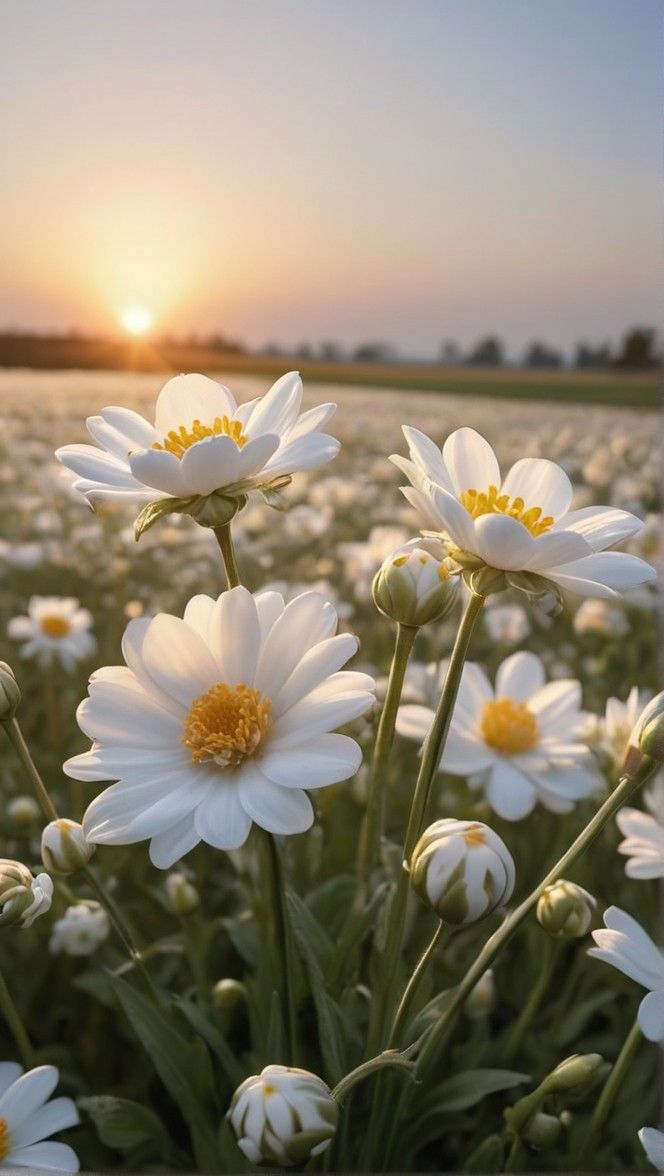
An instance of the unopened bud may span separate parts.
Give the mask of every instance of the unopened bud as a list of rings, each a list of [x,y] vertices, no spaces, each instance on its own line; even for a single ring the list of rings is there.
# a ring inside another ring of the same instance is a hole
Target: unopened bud
[[[620,774],[641,783],[649,778],[664,760],[664,692],[660,692],[645,707],[631,732],[621,767]]]
[[[36,801],[30,795],[23,795],[14,798],[8,802],[6,810],[7,818],[11,825],[16,831],[23,832],[29,831],[39,819],[41,811]]]
[[[577,884],[562,879],[546,887],[538,901],[536,911],[536,916],[541,926],[554,938],[572,938],[581,937],[586,934],[592,921],[596,901],[592,895]]]
[[[180,916],[188,916],[200,906],[200,898],[196,889],[183,873],[175,871],[168,875],[164,883],[169,903],[174,913]]]
[[[43,830],[41,842],[42,859],[47,869],[53,872],[64,874],[73,873],[84,868],[94,853],[95,846],[87,841],[82,826],[78,823],[65,818],[58,818],[47,825]]]
[[[534,1147],[541,1150],[553,1147],[558,1141],[561,1131],[561,1123],[558,1117],[542,1112],[538,1112],[527,1125],[523,1133],[523,1138]]]
[[[467,1017],[474,1020],[479,1020],[491,1014],[495,1003],[495,983],[492,969],[487,969],[471,991],[464,1004],[464,1011]]]
[[[588,1092],[595,1084],[606,1070],[607,1065],[601,1055],[593,1053],[585,1055],[573,1055],[561,1062],[556,1068],[544,1081],[541,1085],[540,1090],[549,1094],[573,1091],[578,1094]]]
[[[489,826],[479,822],[447,818],[436,821],[426,829],[415,846],[408,866],[413,887],[420,897],[432,907],[443,922],[455,926],[469,924],[487,916],[510,898],[515,883],[515,868],[511,854],[502,840]]]
[[[21,692],[12,669],[6,662],[0,660],[0,722],[6,723],[13,718],[21,701]]]
[[[0,925],[8,925],[17,924],[24,928],[29,927],[38,916],[46,912],[51,906],[53,887],[52,881],[47,874],[41,873],[34,877],[29,869],[20,862],[0,858]]]
[[[372,587],[373,598],[379,610],[385,615],[401,624],[417,627],[442,618],[452,609],[458,597],[459,579],[452,574],[447,559],[439,560],[422,546],[405,546],[386,559],[375,576]]]
[[[232,978],[223,978],[215,983],[212,989],[212,1001],[214,1006],[223,1013],[231,1013],[242,1004],[247,1004],[247,991],[244,983]]]
[[[303,1166],[312,1157],[319,1156],[328,1148],[337,1128],[339,1113],[339,1106],[324,1081],[309,1071],[277,1065],[269,1065],[258,1075],[247,1078],[235,1092],[227,1115],[239,1147],[250,1163],[280,1167]]]

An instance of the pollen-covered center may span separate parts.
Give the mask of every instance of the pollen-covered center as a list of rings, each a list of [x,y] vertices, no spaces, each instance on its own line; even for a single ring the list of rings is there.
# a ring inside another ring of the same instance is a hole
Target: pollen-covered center
[[[194,420],[191,428],[181,425],[175,430],[170,430],[162,442],[154,442],[151,448],[171,452],[180,460],[189,448],[206,437],[224,435],[230,437],[240,449],[247,443],[248,438],[243,431],[241,422],[225,415],[216,417],[211,425],[204,424],[198,419]]]
[[[262,697],[258,690],[243,684],[231,685],[219,683],[194,700],[185,720],[183,742],[190,750],[192,760],[196,763],[214,763],[223,768],[235,767],[257,752],[271,725],[271,699]]]
[[[43,633],[47,636],[56,638],[60,638],[68,635],[71,630],[71,623],[65,618],[58,615],[45,615],[40,618],[39,623]]]
[[[485,702],[482,712],[480,726],[482,737],[487,744],[503,755],[512,755],[529,750],[538,742],[539,734],[536,719],[524,702],[517,702],[510,698],[504,697]]]
[[[9,1132],[8,1122],[4,1119],[0,1119],[0,1163],[4,1160],[8,1154],[10,1149]]]
[[[535,506],[526,509],[524,499],[520,497],[511,498],[505,494],[501,494],[498,487],[491,485],[486,492],[470,489],[463,491],[459,496],[460,502],[474,519],[487,514],[504,514],[521,522],[534,537],[538,536],[550,530],[554,522],[553,516],[543,516],[541,507]]]

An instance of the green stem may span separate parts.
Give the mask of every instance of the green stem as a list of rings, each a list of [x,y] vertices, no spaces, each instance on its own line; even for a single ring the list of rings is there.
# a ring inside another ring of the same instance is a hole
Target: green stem
[[[4,978],[0,972],[0,1010],[13,1036],[20,1053],[22,1062],[27,1070],[34,1066],[34,1056],[32,1046],[26,1030],[8,989]]]
[[[279,974],[279,987],[286,1024],[288,1049],[289,1053],[287,1064],[296,1066],[298,1055],[297,1022],[295,999],[295,974],[293,940],[293,935],[287,908],[285,880],[281,859],[275,839],[272,834],[263,831],[264,858],[267,866],[265,874],[266,897],[272,908],[272,916],[271,925],[275,959]]]
[[[522,1141],[520,1136],[516,1135],[512,1141],[511,1148],[504,1167],[504,1172],[514,1172],[518,1170],[522,1149]]]
[[[431,728],[425,741],[405,838],[402,858],[407,862],[420,835],[428,806],[434,777],[437,772],[449,729],[473,629],[484,603],[484,597],[473,593],[468,603],[458,631],[438,706]],[[377,1053],[384,1032],[391,1023],[395,994],[396,980],[401,953],[409,889],[409,875],[404,868],[399,874],[395,893],[389,911],[387,936],[377,973],[383,981],[374,997],[369,1034],[368,1051],[370,1055]]]
[[[341,1103],[355,1085],[377,1071],[385,1069],[386,1067],[399,1068],[412,1073],[415,1064],[409,1060],[406,1053],[390,1049],[363,1063],[340,1080],[331,1093],[333,1098]]]
[[[49,822],[58,819],[58,813],[45,787],[28,748],[16,718],[12,718],[2,724],[4,729],[36,794],[38,800],[46,817]]]
[[[615,1103],[620,1087],[630,1070],[635,1056],[643,1040],[643,1036],[637,1021],[635,1022],[608,1077],[594,1111],[588,1131],[575,1163],[575,1168],[586,1169],[593,1159],[605,1123]]]
[[[553,969],[554,958],[553,941],[547,934],[543,941],[540,959],[540,971],[536,982],[532,988],[529,997],[520,1014],[513,1026],[506,1045],[505,1056],[509,1063],[516,1055],[526,1032],[539,1007],[548,987]]]
[[[403,994],[394,1018],[388,1043],[388,1047],[394,1047],[397,1042],[414,997],[430,962],[438,947],[444,934],[445,926],[440,920],[431,940],[420,958]]]
[[[452,1024],[454,1018],[475,985],[536,904],[545,887],[567,875],[569,869],[585,851],[619,809],[643,783],[642,778],[623,777],[617,786],[585,828],[541,882],[501,925],[485,944],[478,956],[456,989],[450,1003],[435,1025],[426,1031],[419,1040],[422,1047],[418,1062],[418,1076],[424,1073],[435,1061],[441,1044]]]
[[[160,997],[145,965],[142,953],[136,944],[130,932],[118,907],[108,891],[102,885],[88,864],[81,872],[107,913],[112,924],[119,938],[123,944],[131,961],[138,970],[148,994],[159,1008],[161,1006]]]
[[[213,529],[216,538],[221,552],[227,579],[228,588],[232,588],[241,584],[241,581],[237,565],[230,523],[226,523]]]
[[[360,840],[358,856],[358,872],[360,880],[360,889],[364,892],[369,873],[379,854],[381,840],[385,826],[387,793],[387,770],[390,752],[394,736],[395,724],[406,670],[418,629],[414,627],[398,624],[396,639],[387,688],[378,726],[369,783],[367,803]]]

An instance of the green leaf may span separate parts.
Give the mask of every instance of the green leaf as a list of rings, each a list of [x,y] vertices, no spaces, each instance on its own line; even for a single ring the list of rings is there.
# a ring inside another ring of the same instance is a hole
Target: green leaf
[[[145,1143],[151,1143],[160,1156],[165,1157],[172,1147],[167,1131],[158,1116],[149,1108],[134,1101],[113,1096],[78,1098],[78,1105],[92,1118],[101,1142],[107,1146],[121,1151],[128,1150]]]
[[[279,993],[273,989],[270,1001],[270,1014],[265,1044],[266,1065],[274,1062],[278,1064],[287,1061],[287,1039]]]
[[[221,1032],[210,1020],[199,1006],[185,998],[180,998],[176,1006],[192,1027],[208,1045],[219,1061],[234,1091],[247,1075]]]
[[[138,541],[143,533],[149,529],[166,516],[173,513],[191,513],[191,508],[200,500],[200,496],[182,498],[170,497],[150,502],[141,510],[134,523],[135,540]]]
[[[531,1081],[530,1076],[523,1073],[499,1069],[477,1069],[463,1071],[444,1080],[438,1084],[421,1100],[420,1107],[424,1113],[434,1108],[438,1111],[455,1112],[465,1110],[479,1103],[486,1095],[518,1086]]]

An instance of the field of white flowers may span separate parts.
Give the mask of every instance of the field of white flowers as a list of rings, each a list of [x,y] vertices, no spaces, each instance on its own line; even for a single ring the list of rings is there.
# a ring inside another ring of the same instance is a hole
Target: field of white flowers
[[[557,913],[525,919],[448,1027],[437,1063],[413,1086],[409,1063],[364,1077],[343,1098],[331,1148],[288,1151],[288,1133],[303,1134],[302,1091],[263,1124],[255,1102],[240,1125],[225,1118],[236,1087],[274,1063],[295,1062],[333,1089],[367,1057],[367,1039],[388,1044],[375,1020],[377,977],[372,942],[387,937],[391,890],[398,874],[419,756],[459,625],[460,606],[416,632],[384,778],[386,826],[379,861],[358,888],[356,861],[368,794],[372,749],[393,652],[395,628],[372,600],[372,580],[383,561],[426,526],[399,490],[406,480],[388,455],[408,453],[400,427],[413,425],[440,445],[455,429],[470,425],[490,441],[504,470],[524,456],[556,461],[574,483],[574,510],[601,504],[636,514],[645,526],[619,548],[657,566],[661,553],[661,441],[654,412],[331,386],[305,389],[304,408],[334,399],[338,409],[327,429],[342,442],[339,455],[324,467],[294,475],[283,513],[252,497],[232,522],[240,580],[252,593],[272,590],[288,601],[312,587],[335,606],[340,630],[360,638],[350,668],[376,679],[378,704],[343,726],[362,749],[363,763],[353,778],[312,791],[315,819],[310,830],[282,839],[280,864],[291,892],[291,1020],[284,1014],[273,902],[256,837],[228,852],[201,843],[166,872],[151,864],[146,843],[99,845],[88,875],[54,873],[52,904],[30,926],[0,925],[0,972],[23,1031],[0,1018],[0,1061],[59,1067],[59,1094],[77,1101],[48,1131],[71,1125],[64,1137],[86,1170],[249,1172],[253,1161],[352,1170],[632,1170],[649,1166],[637,1133],[660,1122],[658,1045],[664,1024],[633,1029],[644,991],[664,992],[664,958],[650,956],[646,978],[587,954],[608,906],[628,912],[660,943],[658,879],[664,876],[664,785],[656,776],[602,832],[570,871],[576,894],[555,896]],[[214,532],[176,513],[134,540],[135,509],[121,503],[93,513],[53,455],[57,447],[86,441],[84,418],[112,404],[134,409],[150,419],[162,380],[149,374],[1,372],[0,656],[15,672],[23,698],[16,716],[57,813],[78,822],[103,785],[65,776],[62,764],[91,747],[75,716],[93,670],[122,664],[121,639],[129,620],[166,613],[181,617],[188,601],[201,592],[216,599],[227,584]],[[642,706],[658,689],[657,587],[651,581],[612,599],[584,599],[567,592],[558,616],[515,589],[488,596],[468,651],[476,686],[498,705],[520,673],[509,734],[490,739],[492,760],[464,760],[467,731],[479,729],[462,694],[428,816],[484,823],[499,836],[515,863],[514,898],[504,886],[507,911],[526,898],[591,819],[616,783],[627,737]],[[446,933],[432,951],[391,1044],[403,1049],[431,1026],[502,916],[498,910]],[[516,801],[509,751],[532,745],[522,710],[548,683],[567,683],[570,724],[556,775],[536,768]],[[43,818],[19,758],[6,739],[1,761],[0,855],[40,874]],[[434,930],[432,910],[411,894],[396,985],[402,989]],[[1,1093],[17,1072],[0,1070],[0,1166],[46,1163],[47,1155],[16,1156],[49,1132],[20,1136]],[[102,903],[105,895],[119,909],[161,1005],[157,1012]],[[264,381],[237,376],[227,381],[241,402],[266,393]],[[550,1079],[570,1055],[581,1055],[579,1077]],[[76,598],[76,606],[37,598]]]

